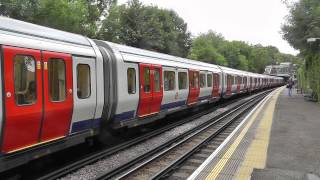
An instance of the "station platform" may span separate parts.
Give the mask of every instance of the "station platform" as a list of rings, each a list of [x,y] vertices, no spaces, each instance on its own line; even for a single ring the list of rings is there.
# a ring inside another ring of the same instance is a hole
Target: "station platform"
[[[301,179],[320,180],[320,105],[316,103],[304,100],[303,95],[294,93],[289,97],[285,87],[280,87],[270,94],[262,101],[246,116],[244,120],[230,136],[219,147],[188,179],[260,179],[264,180],[275,179]]]

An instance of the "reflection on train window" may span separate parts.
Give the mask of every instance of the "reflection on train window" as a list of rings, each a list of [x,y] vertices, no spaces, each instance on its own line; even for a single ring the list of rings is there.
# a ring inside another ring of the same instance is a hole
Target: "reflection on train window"
[[[192,87],[195,88],[199,88],[199,73],[197,72],[193,72],[193,80]]]
[[[127,77],[128,89],[128,93],[131,94],[135,94],[136,92],[136,73],[134,68],[128,68],[127,73]]]
[[[237,76],[237,82],[235,83],[239,84],[242,84],[242,78],[239,76]]]
[[[187,89],[187,73],[185,72],[178,72],[178,79],[179,87],[180,91],[182,89]]]
[[[174,90],[175,88],[175,72],[171,71],[164,71],[164,90],[167,91]]]
[[[219,86],[219,75],[218,74],[214,74],[214,78],[213,83],[214,81],[214,85],[217,89]]]
[[[60,59],[49,59],[48,61],[48,65],[49,93],[50,100],[55,102],[60,101],[64,101],[66,98],[66,70],[64,60]]]
[[[212,74],[207,74],[207,85],[208,87],[212,87]]]
[[[246,88],[247,85],[247,77],[243,77],[243,83]]]
[[[230,84],[230,87],[233,83],[233,77],[231,75],[227,75],[227,84],[228,82],[227,86],[229,86]]]
[[[200,88],[205,88],[206,86],[206,81],[205,74],[200,74]]]
[[[83,99],[88,98],[91,94],[91,83],[90,70],[90,66],[87,64],[78,64],[77,67],[77,94],[78,98]]]
[[[144,67],[143,71],[144,85],[144,92],[150,92],[150,69],[148,67]]]
[[[34,104],[36,101],[37,97],[36,92],[37,92],[36,88],[35,59],[31,56],[22,55],[18,55],[14,57],[14,89],[15,101],[17,105],[25,105]]]
[[[154,71],[154,86],[155,90],[153,91],[160,92],[160,83],[161,85],[160,78],[160,69],[156,68]]]

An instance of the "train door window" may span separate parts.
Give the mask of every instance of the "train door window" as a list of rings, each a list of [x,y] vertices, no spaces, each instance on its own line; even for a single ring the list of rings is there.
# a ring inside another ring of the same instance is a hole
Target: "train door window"
[[[179,90],[183,89],[187,89],[187,73],[185,72],[178,72]]]
[[[82,99],[86,99],[86,98],[90,97],[91,93],[91,84],[90,69],[89,65],[85,64],[78,64],[77,67],[77,94],[78,98]]]
[[[159,68],[155,68],[154,71],[154,89],[155,87],[154,91],[156,92],[160,92],[160,83],[161,85],[160,78],[160,69]]]
[[[136,73],[134,68],[128,68],[127,71],[127,80],[128,90],[128,94],[135,94],[136,92]]]
[[[64,60],[60,59],[49,59],[48,61],[48,65],[49,93],[50,100],[54,102],[63,101],[66,99],[66,69],[65,65]]]
[[[206,79],[205,74],[200,74],[200,88],[205,88],[206,86]]]
[[[220,86],[219,85],[219,75],[218,74],[214,74],[213,85],[216,87]]]
[[[199,88],[199,77],[198,73],[194,72],[193,75],[193,88]]]
[[[144,67],[143,71],[144,85],[144,92],[150,92],[150,87],[151,89],[150,84],[150,69],[148,67]]]
[[[164,71],[164,90],[166,91],[170,91],[175,89],[175,72],[173,71]]]
[[[208,87],[212,87],[212,74],[207,74],[207,85]]]
[[[35,64],[35,60],[32,56],[20,55],[16,55],[14,59],[14,87],[15,101],[17,105],[28,105],[33,104],[35,103],[37,98],[36,95],[36,83]]]

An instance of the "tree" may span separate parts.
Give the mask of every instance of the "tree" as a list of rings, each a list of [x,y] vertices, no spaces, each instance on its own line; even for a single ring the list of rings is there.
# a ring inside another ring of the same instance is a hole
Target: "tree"
[[[306,74],[298,76],[304,78],[303,80],[308,82],[308,86],[303,87],[309,87],[316,93],[320,96],[320,52],[319,43],[307,44],[307,38],[316,37],[320,37],[320,0],[300,0],[289,7],[290,9],[290,14],[287,20],[286,24],[284,24],[282,28],[283,36],[293,47],[300,50],[301,54],[305,60],[305,64],[299,72],[304,72]]]
[[[1,0],[0,7],[0,15],[1,15],[21,20],[62,30],[85,35],[91,37],[96,37],[97,29],[97,24],[100,20],[100,18],[103,14],[103,12],[106,12],[112,4],[117,2],[114,0]]]
[[[216,33],[212,31],[208,31],[208,33],[204,33],[195,38],[192,43],[191,50],[188,57],[192,59],[220,65],[226,66],[229,64],[228,63],[223,55],[218,52],[218,49],[225,40],[224,39],[221,35]]]
[[[191,42],[190,34],[187,29],[187,25],[182,18],[179,17],[174,11],[170,10],[160,9],[155,6],[146,6],[137,0],[131,0],[125,5],[111,8],[108,17],[103,22],[100,34],[100,38],[107,40],[124,44],[131,46],[155,51],[169,54],[184,57],[188,54]]]
[[[306,40],[311,37],[320,37],[320,0],[301,0],[298,2],[293,4],[290,8],[290,14],[287,19],[287,22],[282,27],[283,36],[293,47],[302,51],[302,52],[308,49],[309,45]]]

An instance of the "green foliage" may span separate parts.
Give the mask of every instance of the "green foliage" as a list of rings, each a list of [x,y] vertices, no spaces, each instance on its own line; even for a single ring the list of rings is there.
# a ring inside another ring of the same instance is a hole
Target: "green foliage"
[[[193,40],[191,50],[189,54],[189,58],[197,60],[215,64],[226,66],[228,66],[228,63],[223,55],[218,52],[218,47],[224,42],[224,38],[220,35],[212,31],[210,31],[206,34],[202,34]]]
[[[188,54],[191,42],[190,34],[187,29],[187,25],[182,18],[179,17],[174,11],[170,10],[160,9],[155,6],[146,6],[137,0],[132,0],[125,5],[114,7],[110,10],[108,17],[104,21],[100,33],[100,37],[106,40],[120,43],[135,47],[146,49],[169,54],[184,57]]]
[[[237,69],[260,73],[263,73],[266,65],[275,64],[282,62],[286,62],[301,63],[301,60],[295,56],[281,53],[279,51],[276,47],[270,46],[264,47],[260,45],[255,45],[253,46],[241,41],[228,41],[223,38],[223,36],[212,31],[207,32],[209,33],[204,33],[193,39],[191,50],[188,57],[197,60],[211,63],[226,66]]]
[[[0,0],[0,15],[6,16],[46,26],[84,35],[93,38],[101,39],[136,47],[155,51],[182,57],[187,57],[197,60],[206,62],[254,72],[263,73],[266,65],[287,61],[295,63],[299,63],[300,59],[294,56],[280,53],[278,49],[272,46],[264,47],[260,45],[252,45],[239,41],[226,41],[223,36],[213,31],[201,34],[192,40],[191,35],[187,28],[187,24],[184,21],[177,13],[172,10],[162,9],[155,6],[148,6],[143,4],[138,0],[130,0],[126,5],[117,5],[117,0]],[[288,34],[284,33],[286,37],[292,37],[289,32],[297,30],[286,25],[284,29],[288,30]],[[292,10],[292,12],[298,11],[302,8],[294,7],[298,10]],[[300,19],[293,16],[291,20]],[[305,22],[318,22],[313,20]],[[316,1],[309,0],[316,4]],[[317,30],[314,26],[312,30]]]
[[[293,4],[290,8],[290,15],[287,20],[287,22],[282,28],[283,35],[286,40],[295,48],[300,50],[303,52],[311,46],[307,43],[306,39],[312,37],[320,37],[320,0],[301,0],[298,2]]]
[[[319,98],[320,92],[320,54],[319,41],[311,44],[307,42],[307,39],[313,37],[320,38],[320,0],[301,0],[290,6],[290,14],[288,18],[287,22],[282,28],[283,35],[286,40],[295,48],[300,50],[301,54],[305,59],[305,63],[299,71],[298,81],[303,88],[312,88],[313,92],[317,93]]]
[[[85,35],[91,37],[96,37],[97,29],[97,23],[100,17],[110,4],[117,2],[114,0],[1,0],[0,7],[0,15],[6,16],[25,21],[62,30]]]

